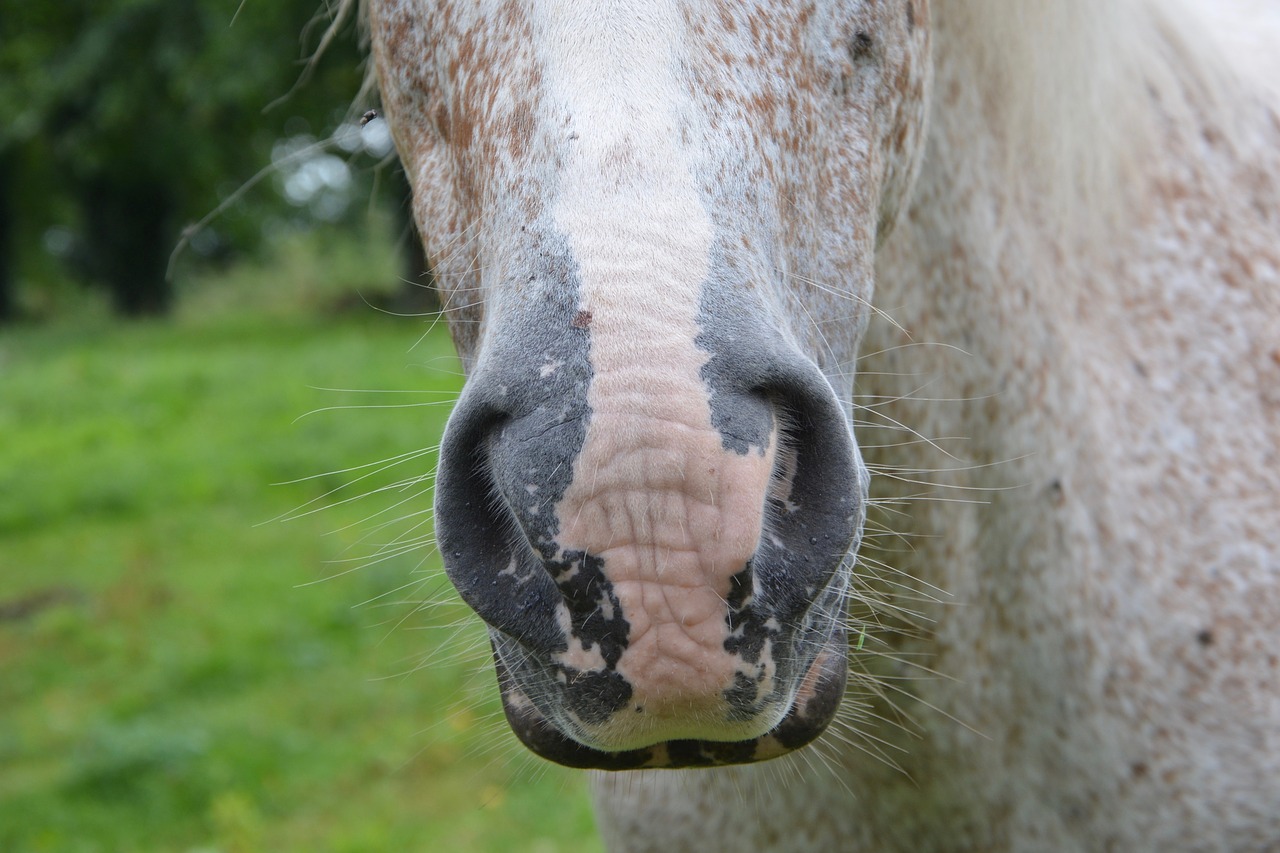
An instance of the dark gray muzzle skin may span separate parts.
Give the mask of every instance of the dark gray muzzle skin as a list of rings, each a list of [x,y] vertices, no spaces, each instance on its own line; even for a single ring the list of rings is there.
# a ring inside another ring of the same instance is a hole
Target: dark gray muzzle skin
[[[768,497],[758,551],[734,580],[724,616],[729,629],[725,652],[756,663],[768,645],[777,671],[770,692],[745,676],[723,695],[733,720],[746,720],[781,701],[793,701],[783,720],[765,735],[745,741],[675,740],[614,753],[583,744],[580,726],[642,709],[629,707],[633,688],[615,667],[630,643],[629,627],[600,555],[558,551],[556,506],[571,482],[591,414],[587,396],[593,376],[589,319],[579,314],[576,264],[555,235],[539,240],[524,256],[504,312],[491,315],[484,344],[444,435],[436,491],[436,532],[448,575],[463,599],[488,623],[507,720],[525,745],[544,758],[572,767],[612,769],[740,764],[773,757],[806,745],[824,730],[838,709],[846,681],[845,596],[864,517],[866,478],[846,415],[824,373],[783,338],[764,310],[754,310],[722,279],[704,283],[695,345],[710,356],[702,371],[714,424],[727,451],[756,453],[776,435],[795,468],[786,500]],[[599,651],[605,666],[591,671],[574,670],[554,660],[572,640]],[[559,365],[549,378],[539,372],[546,363]]]

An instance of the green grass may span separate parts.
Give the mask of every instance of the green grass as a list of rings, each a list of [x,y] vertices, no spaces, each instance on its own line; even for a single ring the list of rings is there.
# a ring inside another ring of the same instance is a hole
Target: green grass
[[[53,325],[0,330],[0,851],[598,850],[582,778],[524,754],[502,724],[482,632],[441,579],[438,559],[425,543],[377,555],[382,544],[425,537],[428,482],[377,491],[433,470],[432,452],[364,480],[356,466],[435,446],[459,379],[447,335],[420,319],[391,318],[341,295],[393,276],[346,243],[297,239],[269,266],[207,278],[188,287],[177,319],[163,323],[116,323],[93,310]],[[299,508],[321,510],[289,521],[274,520]],[[387,395],[322,388],[409,391]]]

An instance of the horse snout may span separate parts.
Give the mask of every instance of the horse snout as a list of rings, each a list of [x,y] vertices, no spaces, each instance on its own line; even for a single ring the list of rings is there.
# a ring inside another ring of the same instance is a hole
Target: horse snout
[[[489,624],[507,716],[518,735],[536,752],[561,763],[595,767],[666,766],[753,761],[790,750],[820,733],[834,712],[844,685],[844,598],[847,560],[861,527],[863,472],[845,417],[822,373],[798,356],[778,368],[730,378],[707,371],[683,377],[639,361],[610,371],[557,364],[569,375],[549,384],[496,382],[482,372],[468,386],[446,433],[438,482],[437,528],[448,574],[464,599]]]

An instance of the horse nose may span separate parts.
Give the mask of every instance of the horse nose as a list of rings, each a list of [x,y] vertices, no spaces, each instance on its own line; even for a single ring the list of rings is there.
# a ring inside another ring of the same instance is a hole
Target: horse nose
[[[613,392],[613,405],[593,411],[582,392],[591,379],[568,383],[577,389],[540,388],[479,376],[469,383],[452,416],[442,447],[438,481],[439,537],[450,576],[464,598],[491,625],[542,652],[561,644],[543,641],[556,603],[574,610],[592,607],[589,584],[568,574],[575,550],[565,532],[601,521],[614,541],[593,542],[597,550],[615,552],[645,537],[682,544],[646,523],[688,520],[704,505],[728,516],[711,532],[719,543],[733,535],[741,559],[718,568],[730,573],[735,591],[764,584],[771,608],[788,618],[807,607],[806,591],[823,584],[835,568],[831,557],[845,554],[861,518],[861,465],[842,409],[821,371],[798,355],[786,362],[770,365],[750,378],[701,391],[713,425],[702,434],[679,415],[686,403],[661,397],[661,391]],[[671,492],[681,499],[679,507],[635,506],[626,497]],[[742,516],[759,515],[755,526],[734,524]],[[643,387],[644,365],[637,365],[638,383]],[[597,434],[594,447],[588,439],[589,424]]]
[[[449,575],[461,596],[491,627],[506,699],[532,704],[569,740],[603,751],[629,750],[672,739],[748,740],[778,725],[822,645],[838,633],[844,584],[834,580],[861,527],[865,476],[843,411],[824,375],[807,359],[764,335],[735,352],[721,351],[708,357],[694,382],[681,382],[642,360],[601,373],[587,361],[515,347],[484,360],[469,383],[446,430],[437,485],[437,533]]]

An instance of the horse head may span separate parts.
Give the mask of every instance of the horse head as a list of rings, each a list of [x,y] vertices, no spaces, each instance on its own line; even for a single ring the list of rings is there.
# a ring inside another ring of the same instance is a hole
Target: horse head
[[[384,103],[415,194],[415,209],[468,378],[443,440],[436,496],[437,537],[451,582],[489,627],[506,714],[515,732],[535,752],[566,765],[615,769],[745,763],[792,751],[821,734],[840,704],[846,674],[846,605],[869,481],[851,430],[852,361],[868,315],[876,247],[889,231],[916,172],[929,74],[928,9],[925,0],[735,3],[690,0],[453,2],[377,0],[369,4],[373,47]]]

